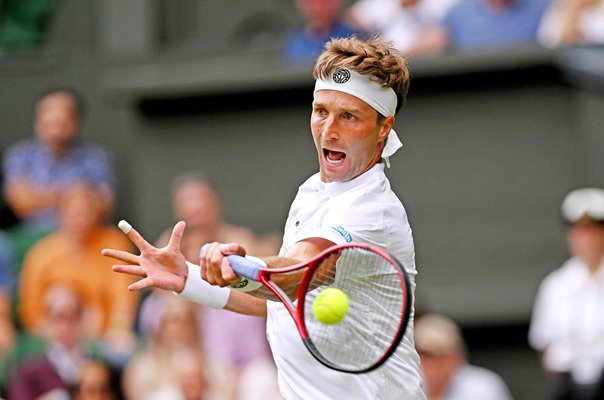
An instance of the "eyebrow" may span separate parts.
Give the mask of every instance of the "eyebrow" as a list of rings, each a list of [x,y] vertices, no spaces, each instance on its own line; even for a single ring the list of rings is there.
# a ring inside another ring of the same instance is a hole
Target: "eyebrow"
[[[362,109],[358,107],[350,106],[343,107],[339,106],[338,108],[339,108],[346,112],[359,115],[363,113]],[[327,107],[324,103],[320,102],[313,101],[312,103],[312,107],[315,108],[327,108]]]

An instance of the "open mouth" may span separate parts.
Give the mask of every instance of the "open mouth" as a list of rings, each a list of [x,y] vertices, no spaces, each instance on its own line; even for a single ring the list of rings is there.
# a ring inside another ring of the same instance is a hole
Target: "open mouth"
[[[323,151],[326,162],[331,165],[338,165],[342,163],[346,157],[346,153],[337,151],[329,150],[324,148]]]

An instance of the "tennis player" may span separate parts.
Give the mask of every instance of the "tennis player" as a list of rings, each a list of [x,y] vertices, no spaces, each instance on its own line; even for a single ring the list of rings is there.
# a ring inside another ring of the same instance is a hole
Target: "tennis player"
[[[247,257],[273,266],[284,266],[306,261],[331,246],[351,242],[364,242],[385,248],[401,262],[413,282],[416,274],[412,233],[404,207],[392,190],[384,171],[390,158],[402,145],[393,128],[396,114],[403,104],[408,90],[410,75],[403,57],[380,39],[345,38],[330,40],[314,68],[315,87],[310,124],[319,162],[319,171],[300,186],[289,212],[279,257],[259,259]],[[124,261],[131,265],[115,265],[114,271],[136,275],[143,278],[130,286],[129,290],[137,290],[152,286],[174,291],[183,297],[212,307],[223,308],[236,312],[267,317],[267,334],[278,370],[280,390],[285,399],[386,399],[409,400],[426,399],[421,387],[418,355],[414,347],[412,315],[404,337],[395,354],[375,371],[358,375],[339,372],[325,367],[313,358],[303,345],[293,321],[282,303],[253,296],[254,292],[240,292],[226,286],[238,283],[240,278],[233,272],[226,256],[230,254],[246,255],[245,248],[237,244],[213,243],[205,245],[200,266],[188,263],[180,251],[180,240],[186,225],[182,222],[175,224],[168,246],[158,249],[146,242],[135,229],[127,226],[122,227],[140,251],[140,255],[105,249],[102,254]]]

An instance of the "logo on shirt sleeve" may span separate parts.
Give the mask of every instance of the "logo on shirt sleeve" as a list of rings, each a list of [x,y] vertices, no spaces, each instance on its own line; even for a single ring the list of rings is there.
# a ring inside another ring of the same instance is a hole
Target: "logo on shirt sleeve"
[[[346,229],[341,226],[333,226],[332,229],[333,229],[341,235],[345,240],[348,243],[352,242],[352,236]]]

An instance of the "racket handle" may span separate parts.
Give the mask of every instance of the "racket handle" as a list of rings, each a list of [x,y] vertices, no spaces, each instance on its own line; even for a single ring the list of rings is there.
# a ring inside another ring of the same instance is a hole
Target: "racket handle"
[[[237,255],[228,255],[227,257],[232,268],[239,276],[247,278],[256,281],[258,280],[259,270],[265,266],[259,263],[248,258]]]

